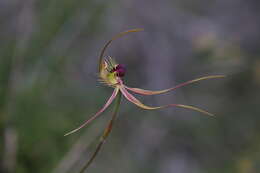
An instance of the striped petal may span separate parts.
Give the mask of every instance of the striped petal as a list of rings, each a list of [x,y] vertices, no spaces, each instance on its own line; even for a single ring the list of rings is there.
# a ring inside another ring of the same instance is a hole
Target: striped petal
[[[99,110],[96,114],[82,124],[82,125],[75,129],[65,134],[64,136],[70,135],[70,134],[74,133],[82,128],[88,124],[93,120],[97,118],[100,114],[106,110],[108,106],[112,103],[118,93],[119,89],[117,88],[115,88],[111,96],[103,107],[103,108]]]
[[[131,94],[129,93],[125,87],[120,87],[120,90],[122,93],[126,98],[128,100],[133,103],[139,107],[144,109],[151,110],[159,109],[169,107],[178,107],[192,110],[203,113],[207,115],[213,116],[214,115],[206,111],[199,108],[187,105],[177,104],[170,104],[161,106],[153,107],[145,105],[142,103],[136,98]]]
[[[185,82],[178,85],[172,88],[167,89],[163,90],[154,91],[141,89],[139,88],[133,88],[125,86],[124,87],[133,92],[138,93],[136,94],[147,95],[155,95],[165,93],[176,89],[189,84],[194,83],[199,81],[208,79],[221,78],[226,77],[223,75],[211,75],[213,76],[208,76],[199,78]]]

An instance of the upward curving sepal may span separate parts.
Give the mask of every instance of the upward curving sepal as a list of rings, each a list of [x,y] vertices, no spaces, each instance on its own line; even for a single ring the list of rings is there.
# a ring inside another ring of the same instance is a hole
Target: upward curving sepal
[[[99,57],[99,65],[98,69],[99,67],[99,72],[101,71],[102,67],[102,60],[104,56],[104,54],[107,48],[112,42],[113,41],[127,34],[132,32],[136,32],[143,31],[143,29],[141,28],[136,28],[138,29],[133,29],[122,32],[116,35],[110,40],[108,41],[102,49]]]
[[[133,88],[125,86],[124,87],[133,92],[138,93],[136,94],[147,95],[156,95],[168,92],[176,89],[189,84],[197,82],[203,80],[209,79],[222,78],[226,76],[223,75],[214,75],[210,76],[207,76],[191,80],[180,84],[174,87],[167,89],[155,91],[141,89],[139,88]]]

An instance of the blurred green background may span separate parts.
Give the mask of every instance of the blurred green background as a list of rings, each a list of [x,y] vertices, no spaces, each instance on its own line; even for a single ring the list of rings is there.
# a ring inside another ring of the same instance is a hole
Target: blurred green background
[[[88,127],[73,135],[64,137],[65,133],[76,127],[100,109],[112,92],[111,88],[105,87],[97,82],[97,58],[104,43],[116,33],[133,28],[144,28],[145,32],[133,33],[114,42],[106,54],[116,58],[119,63],[125,64],[128,70],[124,81],[130,86],[151,89],[164,89],[188,80],[207,75],[224,74],[228,76],[224,79],[208,80],[181,88],[171,93],[157,96],[138,97],[147,105],[160,105],[170,103],[178,103],[197,106],[216,114],[214,118],[193,111],[176,108],[171,108],[155,111],[144,111],[123,99],[119,117],[111,135],[88,171],[94,173],[104,172],[111,173],[214,173],[255,173],[260,172],[260,56],[260,4],[258,0],[210,0],[160,0],[124,0],[120,1],[90,0],[0,0],[0,173],[71,173],[78,172],[94,150],[98,138],[111,116],[110,109]]]

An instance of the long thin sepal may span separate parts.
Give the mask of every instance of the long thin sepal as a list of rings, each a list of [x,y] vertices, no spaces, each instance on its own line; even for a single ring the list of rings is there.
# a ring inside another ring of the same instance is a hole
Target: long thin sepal
[[[115,88],[111,96],[103,107],[103,108],[99,110],[96,114],[89,119],[85,121],[82,125],[75,129],[65,134],[64,136],[70,135],[70,134],[74,133],[82,128],[98,117],[101,113],[105,111],[107,108],[113,101],[118,93],[119,89],[117,88]]]
[[[226,76],[223,75],[214,75],[210,76],[207,76],[191,80],[180,84],[174,87],[168,89],[155,91],[141,89],[139,88],[133,88],[125,86],[125,88],[127,88],[129,90],[138,94],[145,95],[155,95],[165,93],[176,89],[189,84],[197,82],[203,80],[209,79],[222,78]]]
[[[136,32],[143,31],[143,29],[139,28],[135,29],[133,29],[122,32],[116,35],[110,40],[108,41],[102,49],[99,57],[99,72],[101,71],[102,67],[102,60],[104,56],[104,54],[107,48],[112,42],[113,41],[127,34],[132,32]]]
[[[113,113],[112,117],[104,131],[102,136],[101,137],[99,142],[95,151],[90,158],[86,164],[82,169],[80,172],[80,173],[84,173],[84,172],[91,164],[97,155],[100,150],[102,146],[105,142],[113,127],[114,122],[117,116],[117,112],[118,114],[121,98],[121,93],[119,93],[116,99],[114,112]]]
[[[215,115],[211,113],[199,108],[193,106],[180,104],[171,104],[167,106],[173,106],[183,108],[192,110],[203,113],[204,114],[211,116],[213,116]]]
[[[123,87],[121,87],[120,90],[122,93],[126,98],[128,100],[133,103],[139,107],[144,109],[151,110],[159,109],[167,107],[179,107],[192,110],[203,113],[207,115],[213,116],[214,115],[206,111],[199,108],[187,105],[177,104],[170,104],[161,106],[153,107],[145,105],[142,103],[136,98],[131,94]]]

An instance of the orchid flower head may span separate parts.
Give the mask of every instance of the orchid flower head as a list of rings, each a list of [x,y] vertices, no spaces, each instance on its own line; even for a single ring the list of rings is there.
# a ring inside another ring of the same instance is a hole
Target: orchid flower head
[[[104,54],[106,50],[112,41],[129,33],[142,31],[144,29],[131,29],[133,30],[128,30],[120,33],[115,36],[105,44],[101,51],[99,58],[98,70],[99,72],[99,81],[107,86],[111,87],[114,89],[110,97],[102,108],[95,114],[89,119],[85,121],[82,125],[75,129],[65,134],[65,136],[74,133],[82,128],[91,122],[107,109],[117,96],[121,99],[121,94],[129,101],[139,107],[143,109],[150,110],[154,110],[169,107],[178,107],[188,109],[195,111],[200,112],[207,115],[213,116],[213,114],[209,112],[199,108],[193,106],[180,104],[171,104],[159,106],[149,106],[144,104],[133,95],[132,93],[143,95],[156,95],[168,92],[187,85],[193,83],[204,80],[208,79],[223,78],[225,75],[214,75],[202,77],[185,82],[173,87],[167,89],[154,91],[137,88],[133,88],[128,86],[124,84],[123,79],[126,73],[126,67],[123,65],[116,62],[113,58],[109,57],[105,58]],[[116,110],[113,115],[113,116],[104,132],[102,136],[99,144],[94,154],[89,161],[87,165],[89,165],[92,161],[101,147],[111,130],[120,102],[119,100],[116,106]]]
[[[89,119],[85,121],[82,125],[75,129],[65,134],[65,136],[73,133],[77,131],[88,124],[93,120],[97,118],[100,114],[106,110],[116,97],[119,92],[123,94],[126,99],[139,107],[144,109],[151,110],[159,109],[169,107],[179,107],[196,111],[200,112],[207,115],[213,116],[213,114],[209,112],[199,108],[193,106],[180,104],[170,104],[161,106],[157,106],[153,107],[144,104],[140,101],[133,95],[129,92],[131,92],[142,95],[155,95],[165,93],[171,91],[189,84],[208,79],[221,78],[226,77],[223,75],[215,75],[207,76],[191,80],[180,84],[174,87],[162,90],[154,91],[137,88],[128,87],[124,84],[122,79],[126,73],[126,69],[124,65],[117,63],[112,57],[104,58],[105,51],[112,41],[129,33],[142,31],[144,29],[131,29],[133,30],[128,30],[118,34],[106,43],[101,52],[99,59],[99,81],[104,84],[110,87],[115,88],[111,96],[107,101],[105,105],[93,116]]]
[[[126,70],[125,66],[121,64],[116,63],[110,56],[109,58],[105,59],[103,59],[100,72],[99,73],[99,77],[100,77],[99,81],[107,85],[112,87],[116,87],[116,85],[120,82],[122,77],[124,77]]]

